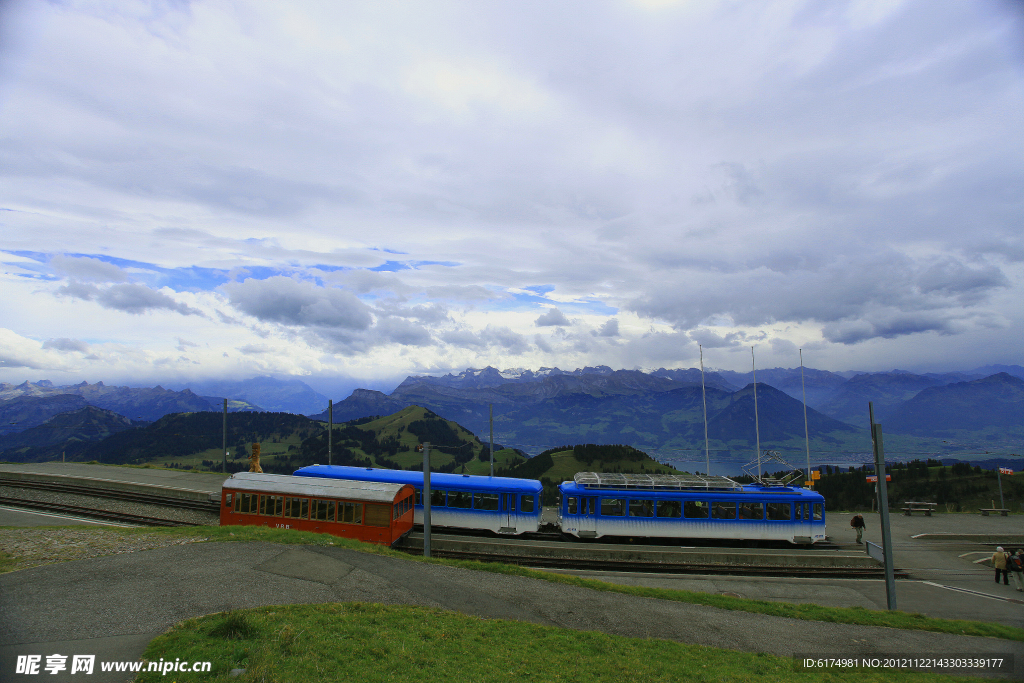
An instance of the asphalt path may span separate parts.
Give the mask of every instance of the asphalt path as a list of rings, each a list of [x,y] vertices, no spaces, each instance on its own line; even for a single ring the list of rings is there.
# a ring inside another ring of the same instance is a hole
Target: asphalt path
[[[262,543],[199,543],[43,566],[0,575],[0,681],[35,680],[14,674],[17,655],[94,654],[98,661],[139,660],[149,640],[184,619],[227,610],[281,604],[361,601],[438,607],[490,619],[513,619],[579,630],[589,630],[630,637],[657,638],[744,651],[791,656],[796,653],[820,656],[960,654],[1015,655],[1016,670],[1008,676],[1024,680],[1024,643],[985,638],[794,620],[572,587],[544,581],[389,558],[344,549]],[[126,681],[124,674],[93,673],[86,681]],[[83,680],[66,673],[44,676],[47,681]]]

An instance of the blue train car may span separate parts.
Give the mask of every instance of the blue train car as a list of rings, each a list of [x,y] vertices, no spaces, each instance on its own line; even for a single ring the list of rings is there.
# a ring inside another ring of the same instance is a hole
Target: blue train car
[[[489,530],[501,534],[514,534],[537,531],[540,525],[542,484],[538,481],[511,478],[439,473],[431,473],[431,525],[436,526]],[[410,471],[339,466],[311,465],[294,471],[295,476],[318,477],[413,485],[416,490],[414,523],[422,524],[423,516],[422,492],[423,486],[423,471]]]
[[[589,473],[578,473],[573,481],[560,484],[559,526],[564,533],[583,538],[618,536],[660,538],[717,538],[743,540],[779,540],[797,544],[808,544],[826,540],[824,497],[809,489],[781,486],[743,486],[725,477],[686,475],[644,475]]]

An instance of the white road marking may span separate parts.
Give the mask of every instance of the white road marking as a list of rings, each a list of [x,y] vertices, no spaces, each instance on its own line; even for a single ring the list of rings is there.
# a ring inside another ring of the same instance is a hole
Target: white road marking
[[[1021,603],[1022,601],[1016,598],[991,595],[983,592],[962,588],[944,585],[927,581],[923,581],[924,584],[946,589],[970,594],[991,599],[1015,603]]]

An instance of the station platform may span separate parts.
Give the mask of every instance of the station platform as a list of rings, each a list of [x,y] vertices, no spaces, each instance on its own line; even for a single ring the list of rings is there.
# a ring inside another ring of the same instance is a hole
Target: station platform
[[[467,553],[498,558],[515,555],[528,565],[531,560],[581,560],[616,563],[647,564],[656,572],[659,565],[685,565],[730,567],[742,572],[744,565],[775,568],[858,569],[876,569],[881,565],[863,551],[855,548],[832,549],[770,548],[741,548],[727,547],[648,545],[618,543],[542,541],[516,538],[470,537],[440,533],[431,533],[431,550],[436,553]],[[423,550],[423,533],[413,532],[401,544],[402,549]]]
[[[204,501],[219,500],[222,482],[229,477],[222,474],[193,472],[178,470],[79,463],[64,463],[51,462],[23,464],[0,463],[0,485],[20,481],[58,481],[88,487],[130,491],[183,499]]]

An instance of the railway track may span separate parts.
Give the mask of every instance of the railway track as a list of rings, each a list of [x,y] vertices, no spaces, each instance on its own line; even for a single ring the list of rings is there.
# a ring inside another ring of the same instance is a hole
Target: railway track
[[[0,504],[16,507],[75,515],[82,517],[146,526],[184,527],[200,525],[196,523],[188,522],[121,513],[69,505],[48,503],[0,496]]]
[[[677,564],[646,562],[638,562],[557,558],[527,557],[486,553],[432,549],[431,556],[436,557],[503,563],[535,568],[599,571],[655,573],[663,574],[742,575],[813,578],[884,578],[884,569],[849,568],[793,567],[746,565],[694,564]],[[422,548],[396,546],[395,549],[413,555],[422,555]],[[909,574],[903,570],[895,570],[895,578],[909,578]]]
[[[112,499],[130,502],[216,513],[219,513],[219,502],[190,500],[152,494],[56,482],[44,481],[28,481],[5,478],[0,478],[0,487],[21,488]]]

